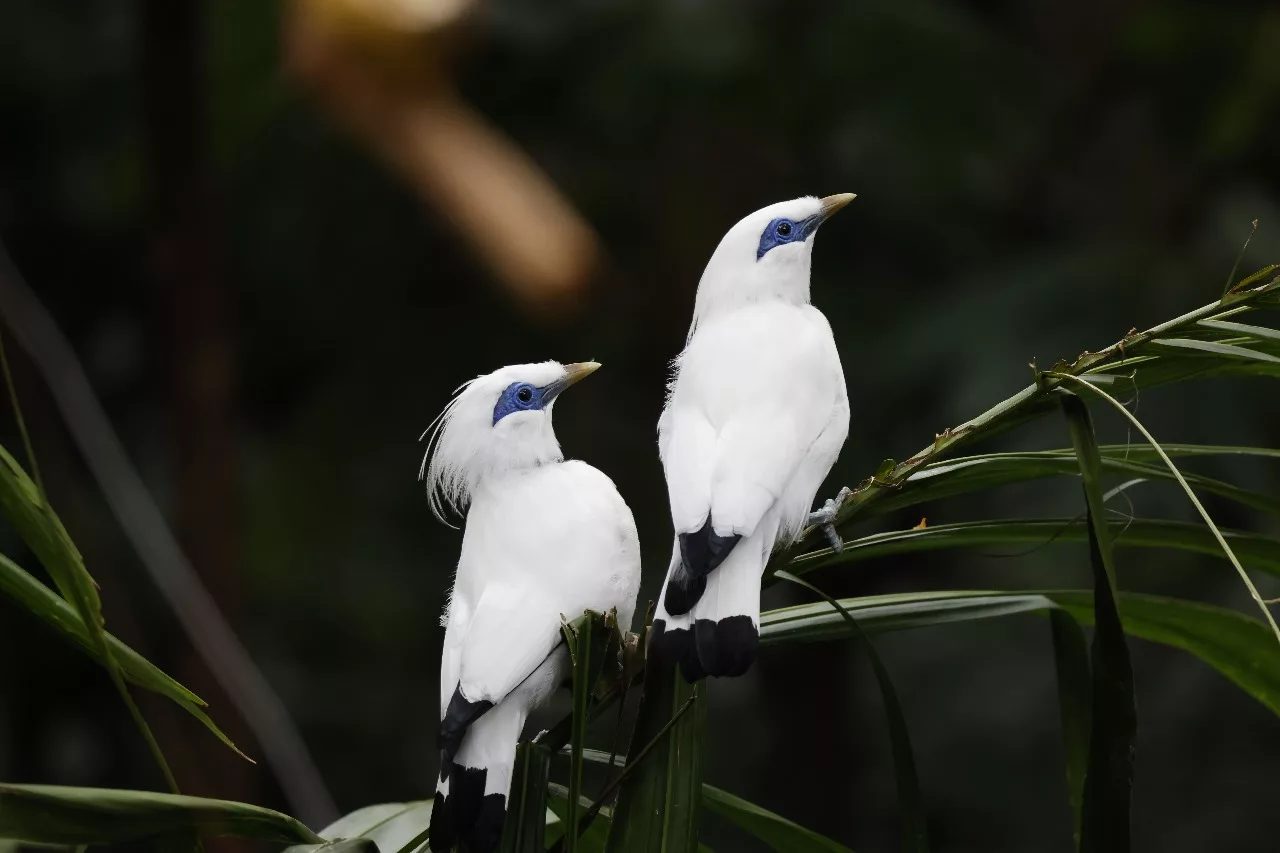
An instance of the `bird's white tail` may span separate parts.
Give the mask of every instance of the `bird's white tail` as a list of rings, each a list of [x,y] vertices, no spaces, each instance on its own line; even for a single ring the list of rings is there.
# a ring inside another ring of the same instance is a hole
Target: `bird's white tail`
[[[673,547],[672,560],[655,615],[651,648],[657,656],[678,663],[686,680],[692,682],[706,676],[737,676],[745,673],[754,660],[759,638],[759,602],[761,577],[769,550],[763,544],[771,539],[759,533],[739,541],[721,564],[707,576],[705,589],[687,614],[671,615],[664,606],[667,585],[675,572],[682,571],[678,541]]]
[[[430,851],[445,853],[459,846],[473,853],[490,853],[497,850],[502,835],[517,743],[527,715],[526,709],[520,703],[504,702],[486,712],[469,727],[452,762],[442,768],[432,810],[429,837]]]

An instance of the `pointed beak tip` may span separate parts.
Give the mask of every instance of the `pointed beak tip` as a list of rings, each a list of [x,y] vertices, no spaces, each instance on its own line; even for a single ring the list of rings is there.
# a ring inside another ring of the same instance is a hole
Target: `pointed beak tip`
[[[822,212],[824,218],[829,217],[852,202],[857,197],[855,193],[840,193],[825,197],[820,200]]]
[[[601,363],[594,361],[585,361],[587,362],[573,363],[565,366],[566,374],[565,379],[567,384],[573,384],[584,379],[593,373],[601,367]]]

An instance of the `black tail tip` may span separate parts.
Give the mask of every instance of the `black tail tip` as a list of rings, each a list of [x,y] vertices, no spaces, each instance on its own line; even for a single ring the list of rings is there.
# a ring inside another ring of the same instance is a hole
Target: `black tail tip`
[[[484,796],[478,813],[469,833],[467,833],[467,849],[473,853],[493,853],[498,850],[502,839],[506,809],[506,799],[503,795],[495,793]]]
[[[651,656],[668,664],[678,665],[685,680],[689,683],[695,683],[707,674],[702,670],[694,644],[692,632],[687,629],[667,629],[665,620],[655,619],[652,624],[649,646]]]
[[[437,744],[442,753],[441,770],[443,780],[446,776],[468,728],[481,716],[493,707],[493,702],[486,700],[470,701],[464,696],[459,685],[454,691],[439,730]]]
[[[468,853],[496,853],[500,844],[505,821],[506,798],[502,793],[484,794],[487,778],[487,770],[483,768],[471,768],[458,766],[452,776],[449,796],[437,792],[434,798],[428,833],[428,845],[432,853],[449,853],[459,846]]]
[[[457,836],[451,811],[451,804],[448,797],[438,791],[434,798],[431,812],[428,835],[428,845],[432,853],[447,853],[455,848],[457,841]]]
[[[680,564],[673,571],[667,583],[662,605],[669,615],[679,616],[687,614],[701,598],[706,590],[707,580],[705,576],[693,576]]]
[[[656,658],[678,664],[686,681],[693,683],[705,677],[736,677],[745,674],[754,662],[759,644],[759,630],[748,615],[736,615],[718,620],[696,619],[691,629],[667,629],[665,621],[660,619],[654,620],[650,642],[650,652]]]
[[[693,626],[693,643],[700,666],[706,675],[717,677],[738,677],[748,671],[754,661],[759,643],[759,630],[748,615],[736,615],[717,620],[696,620]]]

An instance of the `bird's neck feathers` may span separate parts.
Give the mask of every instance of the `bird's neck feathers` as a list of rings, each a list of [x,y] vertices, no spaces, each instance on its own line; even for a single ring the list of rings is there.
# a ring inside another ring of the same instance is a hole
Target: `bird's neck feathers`
[[[505,475],[564,460],[552,426],[550,408],[545,412],[527,412],[504,418],[501,433],[482,418],[460,417],[456,398],[434,423],[432,437],[420,475],[427,487],[432,510],[443,522],[449,509],[463,515],[476,493],[488,483],[501,480]]]
[[[810,283],[811,253],[809,244],[801,244],[772,252],[758,260],[752,255],[722,243],[708,264],[699,283],[689,335],[691,337],[699,325],[744,307],[770,302],[778,302],[790,305],[802,305],[810,303]]]
[[[771,301],[788,305],[809,305],[809,269],[813,259],[813,239],[777,247],[762,256],[756,254],[759,238],[759,224],[756,220],[773,211],[765,209],[736,225],[726,234],[709,261],[698,284],[698,297],[694,303],[694,318],[689,328],[689,338],[693,337],[699,325],[745,307]]]
[[[746,216],[726,232],[706,266],[699,284],[689,339],[701,324],[744,307],[772,303],[807,305],[810,300],[810,274],[812,250],[816,232],[822,221],[835,209],[829,200],[806,196],[766,206]]]

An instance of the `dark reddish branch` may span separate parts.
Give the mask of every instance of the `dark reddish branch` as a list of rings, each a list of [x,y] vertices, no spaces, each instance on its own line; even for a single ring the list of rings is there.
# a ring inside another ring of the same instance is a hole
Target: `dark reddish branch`
[[[233,623],[238,601],[237,453],[234,432],[234,342],[230,293],[223,276],[221,220],[210,155],[205,70],[205,8],[199,0],[145,0],[141,5],[141,56],[146,148],[149,181],[150,261],[158,320],[165,330],[174,476],[174,520],[181,543],[211,593]],[[164,743],[172,752],[180,782],[192,792],[255,801],[259,799],[254,771],[212,738],[180,736],[177,732]],[[232,706],[195,653],[187,650],[178,665],[180,677],[219,709]],[[252,748],[242,724],[221,715],[233,738]]]

